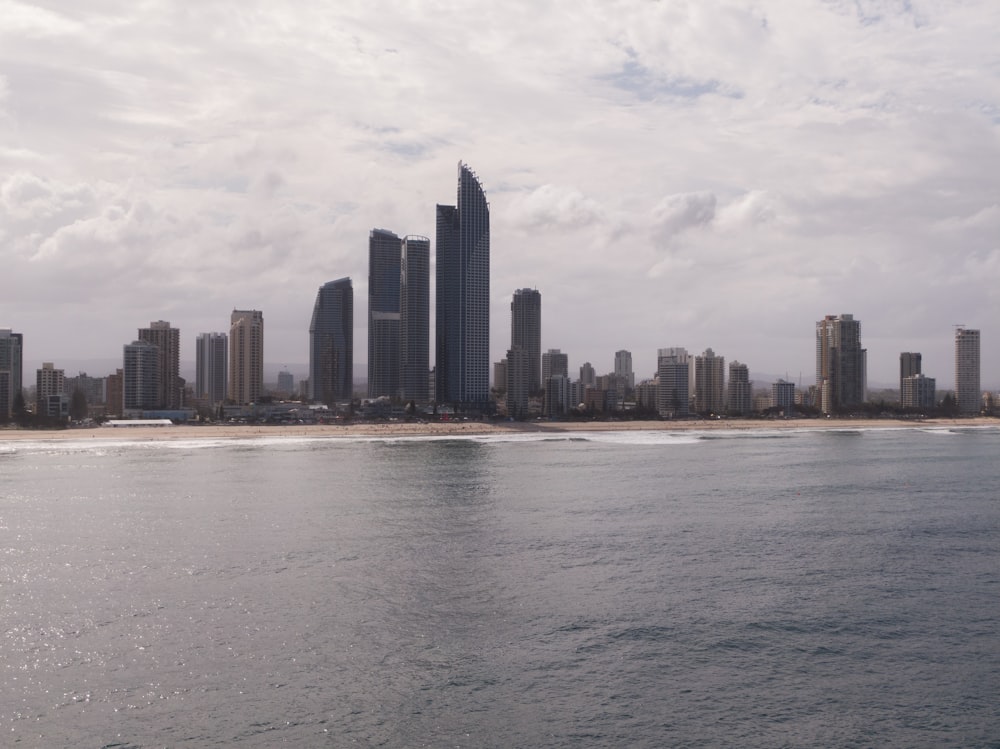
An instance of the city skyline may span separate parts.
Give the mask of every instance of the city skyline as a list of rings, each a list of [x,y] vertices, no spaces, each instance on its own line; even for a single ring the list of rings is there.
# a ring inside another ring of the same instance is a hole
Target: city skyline
[[[900,351],[922,351],[924,370],[944,388],[953,386],[953,325],[982,330],[982,387],[1000,384],[1000,350],[990,333],[1000,307],[992,286],[1000,260],[995,164],[1000,156],[995,29],[1000,7],[982,0],[959,4],[788,3],[647,3],[574,12],[561,3],[534,10],[532,29],[524,31],[519,8],[473,5],[465,19],[487,14],[496,44],[480,44],[467,21],[411,5],[385,17],[374,8],[276,2],[255,11],[216,1],[179,13],[166,3],[84,5],[54,0],[43,7],[19,1],[0,31],[0,262],[10,282],[0,300],[0,327],[24,333],[26,370],[51,361],[73,373],[83,361],[118,359],[141,321],[164,319],[182,331],[180,360],[194,361],[194,333],[224,329],[227,311],[250,304],[268,314],[267,361],[303,363],[312,291],[328,278],[353,277],[359,299],[367,298],[365,239],[372,226],[391,226],[435,239],[434,203],[446,198],[456,159],[465,159],[484,177],[491,208],[490,361],[501,359],[509,343],[505,322],[512,289],[537,287],[547,298],[542,349],[558,348],[607,372],[615,350],[631,350],[638,379],[656,371],[656,348],[676,344],[746,362],[751,369],[808,381],[814,368],[811,323],[824,314],[848,310],[864,322],[869,382],[895,382]],[[356,371],[367,364],[365,311],[358,310]],[[215,39],[220,18],[248,32]]]

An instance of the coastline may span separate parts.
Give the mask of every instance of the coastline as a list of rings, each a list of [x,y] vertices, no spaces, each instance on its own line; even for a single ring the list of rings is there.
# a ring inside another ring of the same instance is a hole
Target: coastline
[[[960,428],[1000,427],[1000,418],[973,417],[960,419],[822,419],[754,420],[734,419],[666,421],[488,422],[368,423],[344,425],[243,425],[221,424],[150,427],[111,427],[101,426],[48,430],[9,428],[0,429],[0,442],[28,440],[40,441],[76,440],[93,438],[121,441],[152,441],[210,439],[255,439],[263,437],[316,438],[397,437],[454,437],[496,435],[515,433],[552,433],[630,431],[658,431],[662,432],[828,430]]]

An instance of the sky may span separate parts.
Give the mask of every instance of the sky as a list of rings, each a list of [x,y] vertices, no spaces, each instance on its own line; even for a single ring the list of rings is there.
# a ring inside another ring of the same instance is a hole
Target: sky
[[[993,0],[558,0],[539,2],[160,0],[0,0],[0,325],[25,334],[25,372],[49,360],[73,374],[80,363],[120,359],[122,347],[152,320],[168,320],[181,331],[181,359],[193,361],[197,333],[227,330],[231,309],[261,309],[265,320],[265,359],[305,377],[308,328],[316,291],[324,282],[349,275],[355,292],[355,375],[366,374],[367,240],[372,227],[435,238],[435,204],[454,204],[459,160],[477,172],[491,205],[491,357],[499,361],[510,343],[510,297],[516,288],[538,288],[542,297],[542,346],[568,352],[571,371],[587,360],[601,373],[612,371],[615,350],[631,350],[637,380],[653,375],[658,347],[680,346],[742,361],[755,371],[815,382],[815,322],[830,313],[859,318],[871,384],[898,382],[900,351],[922,351],[924,372],[948,388],[954,381],[954,325],[982,330],[982,385],[1000,387],[1000,4]]]

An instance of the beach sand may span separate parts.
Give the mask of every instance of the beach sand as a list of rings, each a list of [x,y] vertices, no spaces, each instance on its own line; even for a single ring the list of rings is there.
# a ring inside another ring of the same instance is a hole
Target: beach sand
[[[370,423],[343,425],[246,425],[220,424],[153,427],[115,427],[101,426],[52,430],[0,428],[0,441],[21,440],[76,440],[89,438],[138,441],[209,439],[250,439],[262,437],[300,437],[321,438],[500,435],[507,433],[553,433],[605,431],[706,431],[787,430],[791,429],[830,430],[1000,427],[1000,418],[977,417],[961,419],[832,419],[818,418],[777,420],[731,419],[664,421],[570,421],[493,422],[463,421],[424,423]]]

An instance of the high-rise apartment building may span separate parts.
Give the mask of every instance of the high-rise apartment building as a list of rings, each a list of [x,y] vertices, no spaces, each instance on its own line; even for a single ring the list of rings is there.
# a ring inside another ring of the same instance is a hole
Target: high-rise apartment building
[[[400,287],[400,388],[403,399],[407,401],[425,402],[429,401],[429,310],[430,240],[424,236],[408,235],[401,242]]]
[[[196,339],[196,382],[195,393],[197,397],[213,405],[225,401],[228,378],[228,364],[229,344],[227,334],[219,332],[200,333]]]
[[[729,364],[729,373],[727,405],[728,414],[744,416],[750,413],[752,405],[752,384],[749,379],[749,374],[747,365],[734,360]]]
[[[60,395],[65,395],[65,373],[63,369],[55,369],[52,362],[44,362],[42,368],[36,370],[36,413],[41,414],[46,413],[49,396]]]
[[[460,162],[458,168],[457,206],[437,205],[436,312],[436,395],[438,401],[474,408],[486,408],[489,400],[490,229],[489,206],[480,182],[468,166]]]
[[[847,313],[839,316],[829,315],[816,323],[816,380],[820,411],[827,414],[857,406],[864,402],[866,395],[866,350],[861,347],[860,336],[860,323]]]
[[[318,291],[309,330],[309,366],[310,400],[331,405],[338,401],[351,400],[353,393],[353,288],[351,278],[345,277],[324,284]]]
[[[123,349],[122,389],[123,393],[123,415],[134,414],[159,409],[161,391],[160,380],[160,353],[157,345],[137,339],[131,344],[126,344]]]
[[[929,410],[934,408],[936,404],[936,380],[921,373],[917,373],[903,377],[901,385],[901,407],[908,409],[914,409]]]
[[[595,387],[597,380],[596,371],[590,362],[584,362],[579,369],[579,381],[584,388]]]
[[[234,310],[231,315],[231,324],[229,334],[229,378],[228,399],[239,405],[246,405],[258,402],[263,392],[264,321],[262,312],[257,310]]]
[[[506,383],[506,403],[508,416],[514,419],[521,420],[527,418],[530,386],[530,358],[528,353],[520,347],[513,347],[507,352]]]
[[[546,353],[542,354],[542,386],[547,387],[546,383],[552,376],[559,376],[568,377],[568,355],[564,353],[559,349],[549,349]]]
[[[902,394],[903,383],[904,379],[913,375],[920,374],[922,371],[921,366],[922,354],[913,352],[902,352],[900,355],[900,391]]]
[[[619,350],[615,354],[614,372],[619,384],[630,391],[634,389],[634,376],[631,352],[626,350]]]
[[[959,412],[963,414],[978,414],[982,409],[980,383],[980,331],[958,327],[955,332],[955,381],[956,399]]]
[[[400,372],[400,306],[401,278],[401,240],[395,233],[382,229],[373,229],[369,236],[368,315],[368,362],[367,391],[369,399],[384,396],[394,397],[398,396]]]
[[[158,348],[159,374],[159,390],[156,409],[179,409],[182,401],[182,386],[179,373],[179,329],[171,327],[169,322],[160,320],[150,323],[149,328],[138,328],[138,340],[154,345]]]
[[[658,372],[657,409],[660,415],[666,418],[685,417],[689,415],[689,383],[690,363],[687,351],[683,348],[675,347],[666,349],[660,349],[658,356]]]
[[[716,356],[711,348],[704,350],[702,355],[695,357],[695,412],[700,413],[722,414],[725,408],[725,361],[723,357]]]
[[[776,382],[772,383],[771,407],[779,410],[785,413],[786,415],[794,411],[795,401],[795,387],[794,383],[780,379]]]
[[[511,303],[511,348],[522,348],[527,358],[528,391],[533,394],[539,392],[542,386],[541,369],[541,295],[536,289],[523,288],[515,291]]]
[[[124,394],[124,369],[118,368],[114,374],[110,374],[106,377],[105,412],[106,416],[123,416]]]
[[[14,405],[18,395],[22,392],[23,356],[23,334],[15,333],[10,329],[0,329],[0,421],[10,419],[13,414]]]

